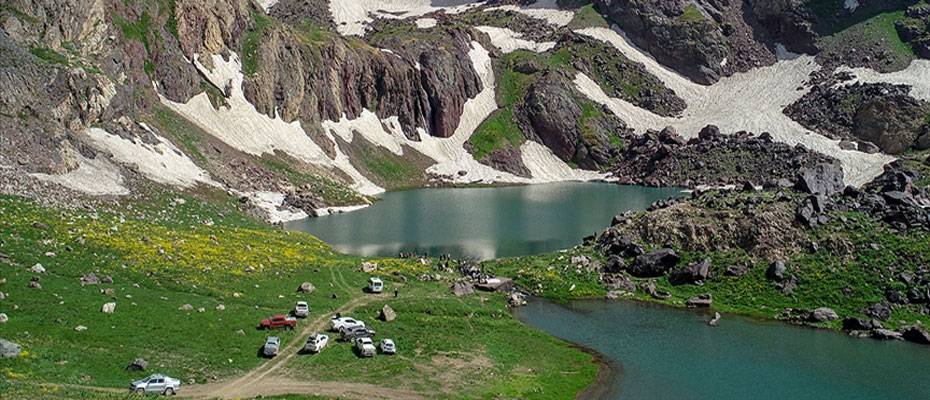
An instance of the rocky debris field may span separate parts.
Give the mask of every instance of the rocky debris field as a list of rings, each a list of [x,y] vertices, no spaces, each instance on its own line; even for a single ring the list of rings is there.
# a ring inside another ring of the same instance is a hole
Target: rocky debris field
[[[841,76],[812,87],[811,91],[785,109],[785,114],[806,127],[828,137],[844,140],[842,147],[872,153],[880,151],[891,154],[898,154],[911,149],[924,150],[930,148],[930,103],[913,98],[910,94],[911,87],[904,85],[880,84],[843,84]]]
[[[676,186],[692,188],[702,186],[750,185],[754,186],[777,185],[779,180],[793,179],[798,169],[831,159],[800,146],[791,146],[774,142],[769,134],[763,133],[757,136],[747,132],[725,135],[714,125],[703,128],[697,137],[685,141],[671,126],[659,132],[649,131],[642,135],[627,135],[620,138],[624,145],[622,152],[613,161],[609,169],[620,183],[653,186]]]

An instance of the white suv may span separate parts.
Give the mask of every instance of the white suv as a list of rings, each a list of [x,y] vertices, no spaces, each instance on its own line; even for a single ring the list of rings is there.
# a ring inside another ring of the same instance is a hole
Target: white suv
[[[355,346],[358,353],[360,357],[372,357],[376,354],[376,349],[371,338],[364,337],[366,338],[360,338],[356,340]]]
[[[344,329],[352,329],[356,327],[365,327],[365,323],[361,321],[346,317],[333,317],[331,320],[331,330],[337,332]]]
[[[293,313],[295,317],[304,318],[308,316],[310,312],[310,308],[307,302],[302,301],[298,301],[295,306]]]

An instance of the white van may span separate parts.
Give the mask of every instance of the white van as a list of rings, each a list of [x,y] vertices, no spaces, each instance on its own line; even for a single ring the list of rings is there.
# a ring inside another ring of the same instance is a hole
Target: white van
[[[379,278],[375,277],[370,277],[368,284],[368,288],[367,288],[370,293],[382,293],[384,289],[384,285],[383,281]]]

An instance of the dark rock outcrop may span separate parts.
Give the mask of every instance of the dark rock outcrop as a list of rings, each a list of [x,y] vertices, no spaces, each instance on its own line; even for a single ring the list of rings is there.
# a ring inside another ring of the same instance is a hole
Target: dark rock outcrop
[[[708,278],[710,272],[711,262],[709,259],[705,259],[705,260],[691,264],[687,266],[676,269],[671,272],[669,276],[669,282],[673,285],[693,284],[704,281]]]
[[[626,269],[633,276],[642,278],[647,277],[656,277],[664,275],[670,270],[675,267],[681,258],[671,249],[666,248],[638,256],[633,264]]]
[[[842,166],[839,162],[831,162],[829,163],[819,163],[813,166],[804,168],[799,171],[796,183],[796,189],[809,194],[829,196],[843,191],[845,187]]]

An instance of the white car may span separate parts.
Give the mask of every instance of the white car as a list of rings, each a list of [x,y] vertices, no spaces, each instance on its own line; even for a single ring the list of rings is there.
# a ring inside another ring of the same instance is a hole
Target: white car
[[[395,344],[392,339],[382,339],[380,342],[380,347],[381,353],[385,354],[389,354],[391,355],[396,354],[396,348]]]
[[[370,293],[382,293],[384,288],[384,283],[380,278],[374,277],[370,277],[368,284],[368,288],[367,288]]]
[[[181,383],[179,379],[175,379],[161,374],[154,374],[146,378],[131,383],[130,388],[131,392],[142,394],[151,393],[155,393],[168,395],[172,395],[176,394],[180,387]]]
[[[356,340],[355,347],[360,357],[372,357],[376,354],[376,349],[371,338],[364,337],[366,338],[360,338]]]
[[[266,342],[263,347],[263,354],[267,357],[273,357],[277,355],[279,351],[280,347],[280,337],[272,336],[267,338]]]
[[[295,306],[293,313],[295,317],[304,318],[308,316],[310,312],[310,308],[307,302],[302,301],[298,301]]]
[[[328,343],[329,336],[323,334],[314,334],[308,338],[304,348],[306,352],[318,353],[322,351]]]
[[[331,320],[331,330],[337,332],[341,330],[345,330],[352,329],[358,327],[366,327],[364,322],[347,317],[333,317]]]

